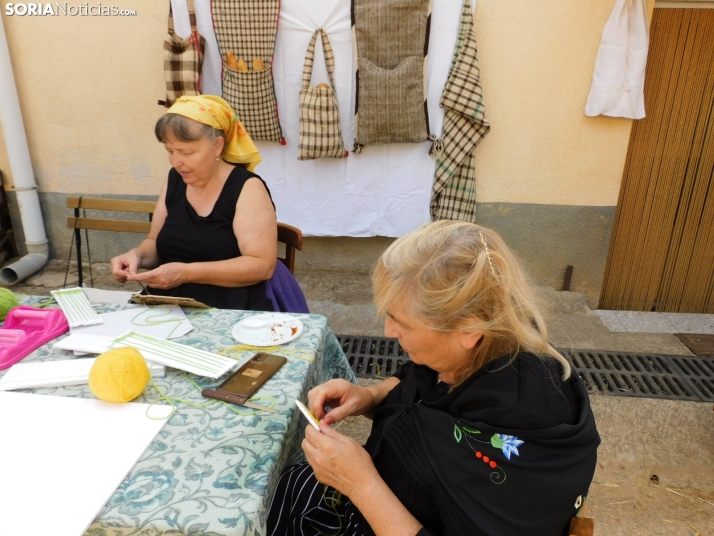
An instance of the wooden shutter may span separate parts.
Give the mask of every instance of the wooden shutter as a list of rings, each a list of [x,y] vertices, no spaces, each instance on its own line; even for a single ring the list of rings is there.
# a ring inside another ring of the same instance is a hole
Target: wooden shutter
[[[625,310],[712,313],[714,309],[714,9],[655,9],[651,27],[651,40],[645,82],[645,101],[647,117],[633,124],[600,302],[600,308]]]

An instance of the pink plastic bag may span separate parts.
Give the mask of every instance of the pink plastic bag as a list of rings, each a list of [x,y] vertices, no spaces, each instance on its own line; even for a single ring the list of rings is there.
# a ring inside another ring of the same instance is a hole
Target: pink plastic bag
[[[47,310],[26,306],[19,306],[10,310],[5,320],[4,327],[0,329],[0,370],[4,370],[21,360],[40,346],[54,338],[68,331],[69,325],[61,309],[57,308]]]

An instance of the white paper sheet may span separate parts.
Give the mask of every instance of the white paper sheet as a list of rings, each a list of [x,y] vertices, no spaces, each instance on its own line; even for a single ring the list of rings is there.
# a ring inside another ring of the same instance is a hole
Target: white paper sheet
[[[101,509],[163,427],[173,410],[170,406],[153,405],[150,410],[151,419],[146,416],[148,405],[135,403],[113,404],[96,400],[18,393],[0,392],[0,428],[3,432],[3,439],[0,443],[0,459],[3,463],[0,487],[0,535],[5,536],[80,536],[97,516]]]
[[[134,331],[162,339],[177,338],[191,331],[193,327],[179,306],[171,305],[163,305],[152,307],[140,307],[99,315],[104,323],[98,325],[84,326],[70,329],[72,334],[96,335],[114,338],[128,331]]]
[[[256,142],[264,160],[256,171],[268,184],[277,208],[278,220],[299,227],[306,236],[400,236],[429,221],[429,207],[436,163],[428,154],[429,144],[396,144],[365,147],[362,155],[351,154],[345,159],[324,158],[308,161],[297,161],[299,133],[298,106],[305,52],[315,29],[323,28],[328,34],[335,56],[335,84],[345,145],[350,151],[354,140],[355,75],[350,15],[350,0],[282,0],[273,68],[280,120],[287,146],[266,142]],[[463,0],[438,0],[433,3],[427,73],[428,107],[431,133],[441,135],[444,114],[439,104],[455,48]],[[203,71],[204,92],[220,91],[221,62],[215,43],[209,0],[195,0],[198,30],[206,38],[207,48]],[[181,0],[173,0],[175,32],[184,37],[191,35],[186,4]],[[329,82],[320,46],[317,46],[312,83]]]
[[[0,391],[6,391],[44,387],[52,387],[87,384],[90,370],[97,358],[83,358],[57,361],[18,363],[11,367],[0,380]],[[162,365],[148,362],[152,377],[165,376],[166,368]]]
[[[57,342],[52,345],[53,348],[58,349],[72,351],[81,354],[100,354],[110,350],[114,337],[108,336],[92,335],[80,333],[73,333]]]
[[[130,302],[133,292],[112,290],[107,290],[92,288],[83,288],[84,293],[86,294],[91,304],[92,303],[113,303],[126,304]]]

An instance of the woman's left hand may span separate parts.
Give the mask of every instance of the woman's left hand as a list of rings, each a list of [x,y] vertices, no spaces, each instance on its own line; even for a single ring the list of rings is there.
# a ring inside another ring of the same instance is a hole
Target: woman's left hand
[[[365,487],[380,477],[368,452],[354,440],[321,423],[321,433],[308,424],[302,446],[307,460],[313,470],[318,481],[333,487],[349,497],[355,490]]]
[[[155,269],[138,274],[126,276],[128,281],[139,281],[145,283],[152,288],[163,289],[169,289],[174,288],[184,283],[183,269],[184,263],[173,262],[161,265]]]

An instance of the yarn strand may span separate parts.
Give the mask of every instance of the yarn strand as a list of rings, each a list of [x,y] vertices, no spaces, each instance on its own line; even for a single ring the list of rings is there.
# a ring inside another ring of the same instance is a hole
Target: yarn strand
[[[174,317],[170,317],[171,309],[165,306],[155,306],[141,312],[131,320],[131,324],[138,327],[146,327],[164,324],[175,323],[175,325],[169,333],[166,339],[171,339],[174,333],[179,326],[183,322],[184,318]],[[164,316],[169,316],[166,318],[160,318]],[[151,316],[153,312],[155,315]]]
[[[233,404],[230,404],[223,401],[212,399],[207,400],[207,402],[200,404],[191,401],[176,397],[169,397],[161,390],[152,377],[150,381],[151,386],[156,390],[159,395],[160,400],[168,403],[172,408],[176,409],[174,402],[198,409],[206,408],[215,404],[221,404],[234,413],[240,415],[248,416],[263,411],[250,408],[245,409],[249,411],[241,411],[235,408]],[[270,404],[265,407],[274,408],[276,402],[273,396],[264,395],[250,398],[251,401],[264,400],[269,400]],[[146,410],[146,417],[152,420],[162,420],[163,418],[153,417],[149,415],[150,409],[159,401],[151,401]],[[185,377],[193,387],[200,392],[202,391],[201,387],[190,378],[187,373],[183,373]]]

